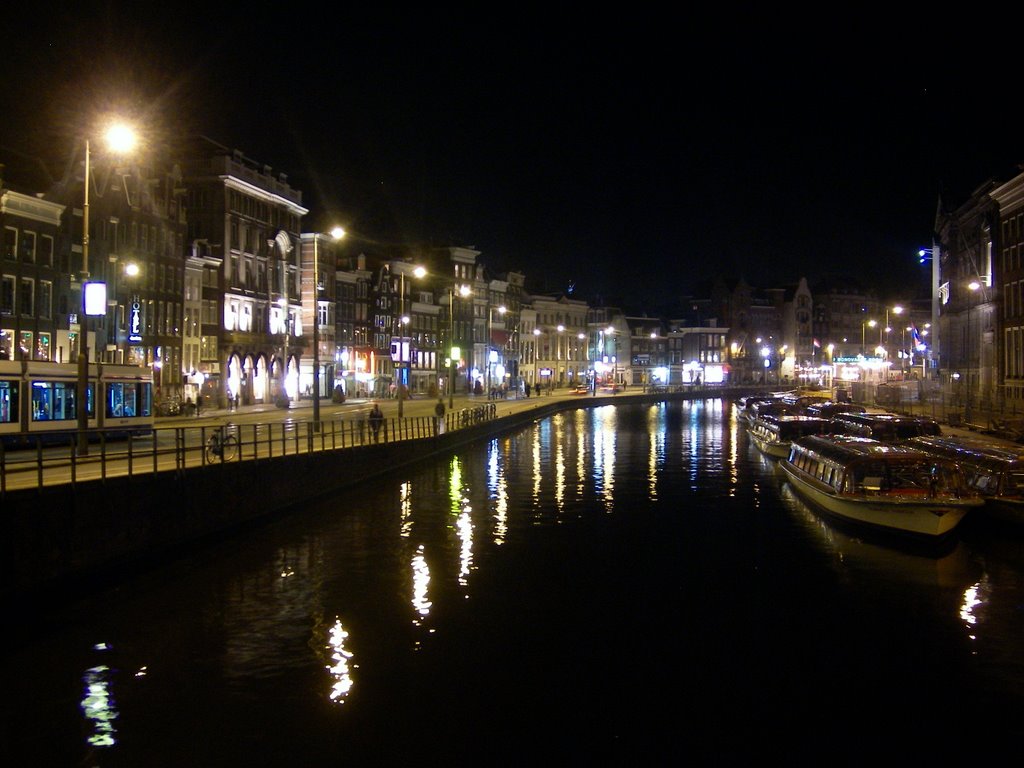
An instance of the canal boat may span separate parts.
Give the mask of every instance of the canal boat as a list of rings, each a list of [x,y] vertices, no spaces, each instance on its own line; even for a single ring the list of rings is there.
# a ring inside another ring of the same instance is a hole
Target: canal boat
[[[953,532],[967,513],[983,504],[981,496],[968,486],[964,471],[954,462],[930,455],[905,445],[887,444],[874,440],[843,435],[803,437],[793,442],[789,457],[781,460],[776,465],[795,492],[819,509],[837,518],[874,529],[926,539],[938,540]]]
[[[851,403],[844,403],[829,401],[813,403],[806,406],[805,411],[807,415],[831,418],[842,413],[865,413],[867,409],[863,406]]]
[[[921,436],[908,439],[905,444],[929,454],[956,462],[964,471],[969,485],[981,495],[985,502],[985,511],[998,520],[1024,526],[1024,453],[1012,446],[973,438],[954,436]]]
[[[780,414],[770,413],[759,416],[747,426],[747,431],[751,440],[760,451],[771,458],[777,459],[788,458],[793,441],[803,436],[817,434],[830,434],[835,430],[831,419],[813,417],[796,414]]]
[[[941,427],[937,421],[928,417],[920,416],[913,416],[884,412],[862,413],[836,413],[832,418],[837,426],[837,432],[848,435],[868,438],[889,443],[924,435],[941,435]]]
[[[737,409],[739,420],[748,424],[754,420],[759,412],[766,413],[777,407],[781,406],[783,395],[782,393],[775,394],[769,393],[765,394],[754,395],[743,398],[739,401]]]

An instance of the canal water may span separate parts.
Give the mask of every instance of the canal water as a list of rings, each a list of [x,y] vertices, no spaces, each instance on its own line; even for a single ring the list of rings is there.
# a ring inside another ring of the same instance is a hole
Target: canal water
[[[52,766],[262,766],[450,764],[460,765],[593,764],[597,765],[748,764],[753,760],[812,765],[962,756],[981,761],[1019,749],[1024,698],[1024,536],[974,519],[950,545],[937,552],[915,551],[834,528],[798,501],[749,442],[729,401],[713,400],[589,408],[563,413],[425,466],[397,470],[389,476],[66,605],[54,605],[10,632],[6,654],[4,764]]]

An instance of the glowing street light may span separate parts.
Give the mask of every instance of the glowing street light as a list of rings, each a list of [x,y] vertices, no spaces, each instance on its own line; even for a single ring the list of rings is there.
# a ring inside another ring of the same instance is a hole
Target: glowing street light
[[[488,320],[486,352],[487,380],[488,395],[490,394],[492,386],[492,366],[497,363],[497,351],[495,350],[493,354],[494,359],[492,361],[492,350],[490,349],[492,341],[492,336],[493,312],[496,310],[500,315],[504,316],[507,311],[506,306],[502,305],[497,307],[488,307]]]
[[[456,289],[454,285],[449,287],[449,322],[450,326],[449,333],[449,359],[450,373],[448,385],[449,395],[449,409],[453,409],[454,380],[457,361],[461,354],[461,349],[454,345],[454,316],[453,312],[454,302],[454,296]],[[465,298],[471,294],[471,290],[468,285],[459,285],[458,290],[460,297]]]
[[[89,315],[101,315],[106,313],[106,302],[105,283],[89,283],[89,193],[91,181],[91,142],[87,136],[84,141],[85,154],[83,212],[82,255],[82,269],[79,275],[82,294],[82,307],[83,317],[79,347],[77,378],[77,425],[78,429],[77,450],[80,455],[88,455],[88,325]],[[135,132],[126,124],[114,123],[103,133],[107,147],[113,153],[124,154],[132,150],[136,142]]]
[[[873,328],[877,325],[877,321],[870,319],[862,322],[862,337],[861,354],[863,355],[866,348],[865,332],[865,328],[869,326]]]
[[[966,417],[969,421],[972,417],[972,397],[971,368],[972,364],[971,355],[971,318],[972,296],[975,293],[981,288],[981,283],[977,280],[973,280],[966,286],[969,290],[968,297],[967,325],[966,340],[966,365],[967,393],[965,411]]]
[[[319,337],[320,315],[318,248],[320,233],[313,233],[313,284],[312,288],[313,310],[312,316],[313,328],[313,427],[314,431],[320,431],[320,341]],[[345,235],[344,228],[337,226],[331,230],[330,235],[335,241],[342,239]]]
[[[399,297],[399,320],[398,324],[399,338],[398,384],[397,388],[398,404],[398,417],[402,418],[404,414],[404,404],[406,383],[404,379],[408,377],[408,367],[410,363],[408,359],[409,347],[406,341],[406,327],[410,320],[405,315],[404,307],[405,291],[405,270],[399,270],[400,274]],[[422,278],[426,273],[426,269],[421,266],[415,266],[412,271],[415,278]]]

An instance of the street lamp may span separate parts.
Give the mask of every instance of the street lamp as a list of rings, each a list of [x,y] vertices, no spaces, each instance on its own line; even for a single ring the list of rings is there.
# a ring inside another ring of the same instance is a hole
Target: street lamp
[[[398,417],[403,418],[403,406],[405,395],[405,382],[402,376],[408,376],[408,364],[409,346],[406,342],[405,327],[409,321],[404,312],[405,284],[405,270],[399,270],[400,274],[399,299],[399,316],[398,320],[399,340],[399,355],[398,368],[399,372],[397,389],[398,401]],[[413,269],[413,275],[417,278],[422,278],[426,273],[426,268],[416,265]]]
[[[82,269],[79,275],[82,295],[82,308],[81,336],[79,346],[77,380],[77,450],[80,455],[88,455],[88,319],[91,314],[101,315],[106,313],[105,283],[89,283],[89,196],[91,164],[91,154],[90,139],[86,137],[84,143],[85,151],[82,250]],[[117,123],[109,126],[104,135],[108,148],[118,154],[126,153],[134,147],[136,138],[131,128],[123,124]]]
[[[971,372],[972,361],[971,358],[971,317],[972,295],[981,288],[981,284],[978,280],[973,280],[966,286],[969,290],[968,297],[967,325],[966,336],[966,365],[967,393],[965,411],[965,415],[968,422],[972,417],[972,395]]]
[[[540,374],[537,363],[539,356],[541,329],[535,326],[533,329],[534,340],[533,351],[533,366],[534,374],[533,378],[535,387],[539,384],[540,378]],[[534,390],[539,393],[539,389]]]
[[[902,334],[901,372],[905,379],[907,375],[906,368],[908,367],[906,362],[909,357],[910,362],[909,367],[912,374],[913,370],[913,342],[910,349],[907,348],[906,343],[906,334],[913,331],[913,326],[904,326]]]
[[[496,359],[492,361],[491,349],[493,329],[492,331],[493,317],[493,313],[496,308],[500,315],[504,315],[508,309],[504,305],[497,307],[488,307],[488,314],[487,343],[485,347],[486,351],[487,377],[488,394],[490,394],[492,385],[492,366]],[[495,358],[498,357],[495,350]]]
[[[454,313],[453,315],[455,285],[449,286],[449,356],[450,372],[448,385],[449,395],[449,409],[453,409],[454,379],[455,375],[457,352],[461,351],[454,344]],[[461,285],[458,289],[460,296],[464,298],[470,295],[471,291],[468,285]]]
[[[872,319],[862,322],[862,336],[861,355],[863,356],[865,352],[866,347],[865,332],[865,328],[868,326],[874,328],[878,323]]]
[[[319,335],[320,317],[318,251],[318,244],[320,233],[313,233],[313,284],[312,288],[313,308],[312,321],[313,325],[313,413],[314,431],[320,431],[320,342]],[[337,226],[330,231],[330,236],[336,241],[344,237],[345,233],[343,227]]]
[[[612,355],[612,380],[611,382],[613,389],[617,382],[617,344],[616,346],[616,354]],[[614,334],[615,330],[613,326],[608,326],[605,330],[605,341],[602,342],[602,355],[605,356],[606,354],[605,344],[608,336],[612,336]]]
[[[880,346],[885,350],[886,366],[885,370],[887,381],[890,377],[891,371],[889,360],[889,335],[892,329],[889,320],[889,309],[887,306],[886,311],[886,321],[884,330],[885,335],[884,345],[881,338],[882,335],[880,330]],[[892,308],[893,315],[901,315],[903,311],[903,306],[897,305]]]

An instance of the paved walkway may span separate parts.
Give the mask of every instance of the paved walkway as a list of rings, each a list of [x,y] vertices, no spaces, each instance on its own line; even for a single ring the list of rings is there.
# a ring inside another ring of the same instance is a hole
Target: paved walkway
[[[490,399],[485,395],[456,395],[450,399],[446,396],[442,399],[447,413],[494,403],[498,409],[499,416],[531,409],[558,400],[599,400],[609,398],[627,398],[631,395],[643,394],[642,389],[626,390],[620,393],[594,396],[576,395],[571,389],[563,388],[528,397]],[[304,420],[312,419],[313,401],[309,399],[300,399],[291,403],[288,409],[282,409],[271,403],[264,403],[240,406],[236,409],[221,408],[203,409],[199,417],[182,415],[157,418],[157,426],[170,425],[183,421],[194,421],[199,418],[226,420],[237,414],[251,414],[266,413],[285,418],[289,417]],[[341,404],[334,403],[329,399],[320,400],[320,414],[322,421],[331,418],[364,418],[374,403],[379,404],[386,418],[398,418],[399,400],[391,398],[352,398]],[[418,395],[402,402],[403,417],[424,416],[433,416],[437,399]]]
[[[571,388],[561,388],[536,396],[491,400],[484,395],[454,395],[451,409],[447,395],[443,400],[447,412],[473,408],[491,403],[496,403],[498,417],[540,407],[554,400],[571,400],[583,402],[590,400],[630,400],[645,393],[641,387],[614,394],[584,395],[575,394]],[[313,401],[309,398],[292,402],[288,409],[281,409],[271,403],[240,406],[236,409],[204,409],[200,417],[192,416],[159,417],[156,424],[169,426],[183,421],[194,422],[198,419],[220,421],[229,421],[234,415],[264,413],[283,418],[292,418],[303,421],[312,419]],[[335,419],[364,419],[376,401],[387,419],[398,418],[399,404],[396,398],[352,398],[341,404],[335,404],[328,399],[320,401],[320,415],[322,420]],[[1020,442],[960,425],[954,426],[941,420],[943,434],[974,439],[982,439],[1024,451]],[[422,396],[415,396],[402,402],[403,417],[433,416],[437,400]],[[886,412],[884,406],[864,405],[870,412]],[[715,389],[709,389],[707,394],[715,396]]]

